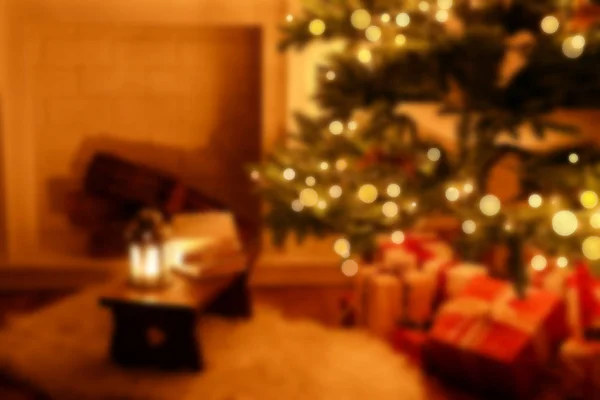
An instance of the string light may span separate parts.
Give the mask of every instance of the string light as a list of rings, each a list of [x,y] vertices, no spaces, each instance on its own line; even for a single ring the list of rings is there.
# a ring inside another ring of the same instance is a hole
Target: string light
[[[501,201],[495,196],[490,194],[482,197],[480,201],[480,209],[483,214],[490,217],[497,215],[501,209]]]
[[[589,259],[594,261],[600,259],[600,237],[592,236],[585,239],[582,244],[582,251],[585,257]]]
[[[324,170],[325,171],[329,169],[329,164],[327,162],[323,161],[324,162],[321,162],[320,166],[321,170]]]
[[[341,268],[341,270],[344,275],[348,277],[352,277],[356,275],[358,273],[359,267],[358,263],[356,261],[352,260],[346,260],[342,263]]]
[[[378,26],[372,25],[366,29],[365,34],[366,37],[368,41],[374,42],[378,41],[381,37],[381,30]]]
[[[600,212],[595,212],[597,213],[592,214],[590,218],[590,225],[595,229],[600,229]]]
[[[430,161],[435,162],[439,161],[441,157],[441,151],[437,148],[430,148],[427,153],[427,156]]]
[[[553,229],[558,235],[563,236],[569,236],[577,230],[578,226],[578,221],[576,215],[572,212],[567,210],[563,210],[555,214],[552,220],[552,225]]]
[[[533,208],[539,208],[543,204],[543,200],[541,196],[538,194],[533,194],[529,196],[528,201],[529,205]]]
[[[354,11],[351,15],[351,24],[357,29],[366,29],[371,23],[371,15],[367,10],[363,9],[359,9]]]
[[[593,191],[588,191],[590,190],[583,192],[580,197],[580,201],[582,206],[587,209],[592,209],[598,205],[599,200],[598,195]]]
[[[309,27],[309,32],[315,36],[319,36],[323,34],[326,30],[326,26],[324,21],[319,19],[315,19],[310,22]]]
[[[314,189],[310,188],[304,188],[300,193],[299,199],[304,206],[307,207],[314,207],[318,202],[318,195],[316,191]]]
[[[352,120],[348,122],[348,128],[350,131],[354,131],[358,128],[358,124],[354,121]]]
[[[580,35],[576,35],[571,38],[571,44],[574,49],[578,49],[579,50],[584,48],[586,44],[586,41],[584,36],[579,34]]]
[[[335,253],[342,257],[346,258],[350,256],[351,247],[349,242],[347,239],[343,238],[338,238],[334,243],[334,244],[333,248]]]
[[[378,192],[376,187],[374,185],[370,184],[366,184],[362,186],[361,186],[358,192],[358,195],[359,199],[365,203],[372,203],[376,200],[378,196]]]
[[[513,223],[507,222],[506,222],[503,227],[506,232],[512,232],[514,228],[512,224]]]
[[[557,258],[556,263],[559,268],[566,268],[568,265],[568,260],[566,257],[562,256]]]
[[[327,207],[327,202],[324,200],[319,200],[317,204],[317,207],[322,210],[326,209]]]
[[[336,77],[336,76],[335,72],[331,70],[326,73],[326,79],[330,81],[333,81]]]
[[[531,258],[531,265],[533,269],[537,271],[541,271],[545,269],[547,265],[547,260],[544,256],[540,255],[537,255]]]
[[[343,133],[344,128],[343,123],[337,120],[334,121],[333,121],[329,124],[329,128],[330,132],[334,135],[339,135],[342,133]]]
[[[449,14],[447,10],[438,10],[435,15],[436,20],[441,23],[442,23],[446,22],[449,18]]]
[[[418,6],[419,10],[423,12],[425,12],[429,11],[430,6],[428,2],[426,1],[421,1]]]
[[[395,198],[401,195],[401,188],[399,185],[395,184],[389,184],[387,187],[387,193],[389,197]]]
[[[250,176],[251,180],[256,181],[260,179],[260,172],[257,170],[252,170],[250,174]]]
[[[585,38],[583,42],[583,46],[581,46],[581,40],[578,39],[578,35],[573,37],[570,37],[564,40],[562,47],[563,54],[567,57],[573,59],[577,58],[583,54],[585,43]]]
[[[451,0],[438,0],[437,3],[439,9],[443,10],[447,10],[451,8],[453,4],[453,1]]]
[[[579,157],[577,153],[571,153],[568,157],[569,162],[573,164],[574,164],[578,163],[579,159]]]
[[[457,201],[460,197],[460,194],[459,190],[455,187],[450,187],[446,190],[445,195],[448,201],[453,202]]]
[[[401,231],[396,231],[392,233],[391,238],[392,242],[395,244],[400,244],[404,242],[405,238],[405,236],[403,232]]]
[[[338,185],[334,185],[330,187],[329,192],[330,196],[333,198],[337,198],[341,197],[342,193],[342,188]]]
[[[391,18],[389,14],[387,13],[383,13],[380,18],[382,22],[386,23],[390,22]]]
[[[347,168],[348,164],[347,164],[346,160],[342,159],[338,159],[335,165],[337,170],[341,172],[342,171],[343,171]]]
[[[468,194],[471,194],[473,192],[474,188],[473,184],[469,182],[468,182],[463,185],[463,191]]]
[[[560,22],[559,21],[555,16],[550,15],[545,17],[544,17],[541,22],[541,27],[544,33],[549,34],[553,34],[557,32],[560,26]]]
[[[398,34],[395,38],[395,44],[398,46],[403,46],[406,44],[407,40],[406,36],[402,34]]]
[[[296,174],[294,170],[292,168],[288,168],[284,170],[283,175],[284,179],[290,181],[294,179]]]
[[[292,14],[288,14],[286,17],[286,21],[289,23],[293,22],[294,18]]]
[[[406,13],[401,13],[396,16],[396,24],[401,27],[407,27],[410,23],[410,16]]]
[[[412,201],[414,202],[411,202],[410,207],[410,211],[413,212],[415,211],[418,206],[418,205],[416,201]]]
[[[358,55],[357,56],[359,61],[366,64],[372,61],[372,55],[370,50],[366,48],[363,48],[358,51]]]
[[[315,185],[316,183],[316,179],[312,176],[308,176],[305,180],[306,185],[311,187]]]
[[[292,210],[296,212],[300,212],[304,209],[304,205],[302,203],[299,199],[297,199],[293,201],[291,205]]]
[[[391,218],[397,216],[398,212],[398,207],[396,203],[392,202],[387,202],[383,205],[382,210],[383,213],[386,217]]]
[[[467,220],[463,222],[462,227],[463,232],[469,235],[474,234],[476,230],[476,223],[472,220]]]

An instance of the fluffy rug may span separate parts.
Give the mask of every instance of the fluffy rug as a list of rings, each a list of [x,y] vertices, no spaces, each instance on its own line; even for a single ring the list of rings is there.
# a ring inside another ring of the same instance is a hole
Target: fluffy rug
[[[199,330],[207,368],[201,373],[178,374],[144,370],[124,370],[110,364],[107,358],[111,325],[109,313],[97,305],[98,290],[90,290],[69,298],[39,312],[14,321],[0,335],[0,372],[25,383],[56,399],[187,399],[210,400],[269,400],[346,399],[410,400],[426,398],[418,372],[384,344],[360,332],[328,329],[310,321],[287,320],[274,310],[258,307],[251,321],[230,321],[212,317],[205,317]]]

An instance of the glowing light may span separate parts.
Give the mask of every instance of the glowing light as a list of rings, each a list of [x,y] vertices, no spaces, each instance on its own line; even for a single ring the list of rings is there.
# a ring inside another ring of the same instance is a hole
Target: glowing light
[[[330,81],[333,81],[336,77],[336,76],[335,72],[331,70],[326,73],[326,79]]]
[[[585,257],[591,260],[596,260],[600,259],[600,237],[592,236],[585,239],[582,244],[582,251]]]
[[[462,227],[463,232],[469,235],[474,234],[476,230],[476,224],[474,221],[470,220],[467,220],[463,222]]]
[[[540,255],[537,255],[531,258],[531,265],[533,269],[537,271],[541,271],[545,269],[547,265],[547,260],[544,256]]]
[[[598,195],[593,191],[586,191],[582,193],[580,197],[580,201],[583,207],[587,209],[591,209],[597,206],[599,201]]]
[[[574,49],[578,49],[579,50],[584,48],[586,44],[586,41],[583,35],[576,35],[571,38],[571,44]]]
[[[438,10],[435,15],[436,20],[441,23],[447,22],[449,18],[449,14],[447,10]]]
[[[329,192],[330,196],[333,198],[337,198],[341,197],[342,193],[343,193],[342,188],[338,185],[334,185],[330,187]]]
[[[573,59],[577,58],[583,54],[584,47],[577,47],[581,44],[578,40],[573,41],[575,37],[571,37],[564,40],[562,47],[562,50],[565,56],[569,58]]]
[[[324,21],[319,19],[315,19],[310,22],[309,27],[309,32],[314,35],[316,36],[320,36],[321,35],[325,32],[326,26]]]
[[[400,34],[395,37],[395,44],[398,46],[403,46],[406,44],[407,40],[406,36],[402,34]]]
[[[359,61],[366,64],[367,63],[371,62],[372,59],[372,55],[370,50],[366,48],[362,48],[364,49],[360,49],[357,56]]]
[[[571,153],[568,157],[569,162],[573,164],[574,164],[578,163],[579,159],[579,158],[578,154],[574,153]]]
[[[378,41],[381,37],[381,30],[378,26],[372,25],[366,29],[365,34],[366,37],[368,41],[374,42]]]
[[[323,161],[324,162],[321,162],[320,166],[321,170],[325,170],[324,171],[329,169],[329,164],[327,162]]]
[[[260,179],[260,172],[257,170],[252,170],[250,174],[250,176],[251,180],[256,181]]]
[[[347,126],[349,130],[354,131],[358,128],[358,124],[354,121],[349,121]]]
[[[319,200],[317,204],[317,208],[322,209],[320,210],[325,210],[327,207],[327,202],[324,200]]]
[[[430,6],[428,2],[426,1],[421,1],[418,6],[419,10],[423,12],[425,12],[429,11]]]
[[[352,260],[346,260],[342,263],[341,268],[341,270],[344,275],[348,277],[352,277],[356,275],[358,273],[359,267],[358,263],[356,261]]]
[[[314,189],[310,188],[305,188],[307,189],[303,189],[300,193],[299,199],[304,206],[307,207],[313,207],[317,205],[319,198],[318,200],[318,195],[316,191]]]
[[[553,229],[558,235],[563,236],[568,236],[572,234],[577,230],[578,226],[578,221],[576,216],[572,211],[563,210],[555,214],[552,220],[552,225]]]
[[[592,214],[590,218],[590,224],[593,228],[598,229],[600,229],[600,212],[595,212],[597,213]]]
[[[441,151],[437,148],[430,148],[427,153],[427,156],[430,161],[435,162],[439,161],[441,157]]]
[[[566,268],[568,265],[568,260],[566,257],[562,256],[557,258],[556,263],[559,268]]]
[[[504,230],[508,232],[512,232],[514,228],[512,224],[513,223],[507,222],[504,225]]]
[[[559,21],[555,16],[550,15],[545,17],[544,17],[541,22],[541,27],[543,31],[547,34],[553,34],[557,32],[560,26],[560,22]]]
[[[344,130],[344,126],[343,123],[337,120],[334,121],[333,121],[329,124],[329,128],[330,132],[334,135],[338,135],[342,134]]]
[[[366,29],[371,23],[371,17],[370,13],[366,10],[362,9],[359,9],[354,11],[351,15],[351,24],[357,29]]]
[[[390,22],[391,18],[389,14],[385,13],[383,13],[380,18],[382,22],[386,23]]]
[[[387,193],[389,197],[395,198],[401,195],[401,188],[399,185],[395,184],[389,184],[387,188]]]
[[[284,179],[288,180],[289,181],[293,180],[295,178],[296,174],[294,170],[290,168],[288,168],[284,170],[283,175]]]
[[[471,194],[473,192],[474,188],[473,184],[468,182],[463,185],[463,191],[468,194]]]
[[[348,165],[346,160],[342,159],[338,159],[335,165],[337,170],[341,172],[342,171],[344,171],[347,167]]]
[[[308,184],[306,185],[311,187],[314,186],[316,183],[316,179],[312,176],[310,176],[306,178],[305,183]]]
[[[286,17],[286,21],[289,23],[291,23],[294,19],[293,15],[289,14]]]
[[[451,8],[453,4],[453,1],[451,0],[439,0],[437,1],[438,7],[439,9],[443,10],[447,10]]]
[[[543,200],[541,196],[538,194],[533,194],[529,196],[528,201],[529,205],[533,208],[539,208],[543,204]]]
[[[418,205],[416,201],[413,201],[410,205],[410,207],[412,211],[416,210],[416,209]]]
[[[501,203],[499,199],[495,196],[490,194],[482,197],[479,204],[481,212],[485,215],[491,217],[496,215],[500,212],[501,208]]]
[[[387,202],[382,206],[382,211],[385,216],[389,218],[392,218],[398,215],[398,206],[396,203],[392,202]]]
[[[378,192],[377,189],[374,185],[370,184],[366,184],[362,186],[361,186],[358,192],[358,195],[359,199],[365,203],[372,203],[376,200],[378,196]]]
[[[299,199],[297,199],[292,202],[291,207],[293,211],[298,212],[302,211],[304,209],[304,205],[302,203]]]
[[[342,257],[347,258],[350,254],[351,248],[350,244],[348,240],[344,238],[338,238],[334,243],[333,250],[334,248],[335,253]]]
[[[460,196],[460,194],[459,190],[455,187],[450,187],[446,190],[445,195],[448,201],[454,202],[458,200]]]
[[[410,23],[410,16],[406,13],[401,13],[396,16],[396,24],[401,27],[407,27]]]
[[[392,242],[396,244],[400,244],[404,242],[405,238],[405,236],[403,232],[401,231],[396,231],[392,233],[391,238]]]

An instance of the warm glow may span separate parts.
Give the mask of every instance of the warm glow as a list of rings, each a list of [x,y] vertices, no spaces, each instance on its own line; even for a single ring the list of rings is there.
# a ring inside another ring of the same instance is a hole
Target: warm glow
[[[318,195],[316,191],[314,189],[310,188],[306,188],[306,189],[301,190],[299,198],[302,204],[307,207],[313,207],[317,205],[319,198],[318,200]]]
[[[531,196],[530,194],[528,201],[529,205],[533,208],[539,208],[543,204],[543,200],[541,196],[538,194],[532,194]]]
[[[295,171],[291,168],[288,168],[284,170],[283,175],[284,179],[290,181],[294,179],[296,175]]]
[[[396,16],[396,24],[401,27],[407,27],[410,23],[410,16],[406,13],[401,13]]]
[[[585,257],[591,260],[595,261],[600,259],[600,237],[593,236],[586,238],[583,242],[582,247],[582,251]]]
[[[439,161],[441,157],[441,151],[437,148],[430,148],[427,153],[427,156],[430,161],[435,162]]]
[[[129,247],[130,263],[130,281],[133,285],[146,286],[155,286],[160,284],[165,278],[165,276],[160,275],[166,273],[165,269],[161,268],[161,253],[158,245],[142,245],[134,244]]]
[[[572,45],[574,49],[580,50],[584,48],[586,44],[586,41],[583,35],[576,35],[571,38],[571,45]]]
[[[580,197],[580,201],[583,207],[587,209],[591,209],[597,206],[599,201],[598,196],[595,192],[591,191],[586,191],[582,193]]]
[[[252,170],[250,174],[250,178],[254,181],[255,181],[259,180],[260,176],[260,175],[259,171],[255,170]]]
[[[597,213],[592,214],[590,218],[590,225],[595,229],[600,229],[600,212],[595,212]]]
[[[382,22],[386,23],[390,22],[391,18],[389,14],[385,13],[383,13],[380,18]]]
[[[311,187],[314,186],[316,183],[316,179],[312,176],[308,176],[305,180],[306,185]]]
[[[371,17],[370,13],[366,10],[362,9],[358,9],[353,12],[351,16],[351,24],[357,29],[366,29],[371,23]]]
[[[294,19],[293,15],[289,14],[286,17],[286,21],[288,22],[292,22]]]
[[[579,157],[578,154],[574,153],[571,153],[568,158],[570,163],[575,164],[579,161]]]
[[[399,46],[404,46],[406,43],[407,39],[405,35],[401,34],[400,34],[395,37],[395,44]]]
[[[421,1],[418,6],[420,11],[425,12],[427,12],[429,10],[430,6],[428,2],[426,1]]]
[[[578,225],[578,221],[576,215],[570,211],[564,210],[555,214],[552,220],[552,226],[554,230],[558,235],[563,236],[568,236],[574,233],[577,229]]]
[[[320,166],[321,170],[324,170],[325,171],[329,169],[329,164],[327,162],[323,161],[324,162],[321,162]]]
[[[392,202],[387,202],[383,205],[382,210],[383,213],[386,217],[391,218],[397,216],[398,212],[398,206],[396,203]]]
[[[445,195],[448,201],[454,202],[458,200],[460,196],[460,194],[459,190],[455,187],[451,187],[446,190]]]
[[[358,51],[358,60],[363,63],[369,63],[372,59],[372,55],[370,50],[365,48],[362,49]]]
[[[560,26],[560,23],[558,19],[554,16],[550,15],[543,18],[541,22],[541,27],[543,31],[547,34],[553,34],[557,32]]]
[[[350,253],[351,249],[350,244],[348,240],[344,238],[339,238],[334,242],[334,246],[333,248],[336,254],[337,254],[342,257],[346,258],[350,256]]]
[[[329,192],[329,193],[332,198],[337,198],[341,197],[342,193],[342,188],[338,185],[334,185],[330,187]]]
[[[568,265],[568,259],[565,257],[562,256],[557,258],[556,263],[559,268],[566,268]]]
[[[395,184],[389,184],[387,188],[387,192],[388,196],[395,198],[399,196],[401,193],[401,188],[399,185]]]
[[[492,195],[485,195],[480,201],[480,209],[483,214],[490,217],[497,215],[501,209],[501,202],[496,196]]]
[[[373,26],[368,27],[365,32],[365,35],[368,41],[374,42],[378,41],[381,37],[381,29],[378,27],[373,25]]]
[[[326,79],[330,81],[333,81],[336,77],[336,75],[334,71],[328,71],[326,74]]]
[[[473,184],[471,183],[465,183],[463,186],[463,191],[468,194],[471,194],[473,192],[474,188]]]
[[[463,222],[462,227],[463,232],[469,235],[475,233],[476,229],[476,224],[474,221],[470,220],[467,220]]]
[[[298,212],[302,211],[304,207],[301,201],[297,199],[293,201],[291,206],[293,211]]]
[[[562,50],[565,56],[569,58],[573,59],[577,58],[583,54],[584,47],[578,47],[581,43],[573,37],[568,37],[570,38],[565,39],[562,46]]]
[[[320,210],[325,210],[327,207],[327,202],[324,200],[319,200],[317,204],[317,208],[322,209]]]
[[[346,160],[342,159],[338,159],[335,165],[337,170],[341,172],[342,171],[343,171],[347,168],[348,164],[347,164]]]
[[[547,265],[547,261],[545,257],[541,255],[535,255],[531,260],[531,265],[533,269],[537,271],[541,271],[545,269]]]
[[[359,267],[358,263],[356,261],[352,260],[346,260],[342,263],[341,268],[341,270],[344,275],[348,277],[352,277],[356,275],[358,273]]]
[[[365,203],[372,203],[376,200],[378,196],[378,192],[377,189],[374,185],[370,184],[366,184],[362,186],[361,186],[358,192],[358,195],[359,199]]]
[[[401,231],[396,231],[392,233],[391,238],[392,242],[396,244],[400,244],[404,242],[405,238],[405,236],[403,232]]]
[[[325,22],[319,19],[315,19],[310,22],[309,27],[309,32],[314,35],[318,36],[322,35],[325,31],[326,27]]]
[[[438,22],[442,23],[446,22],[449,18],[449,14],[447,10],[438,10],[436,13],[435,17]]]
[[[438,8],[442,10],[447,10],[451,8],[453,4],[453,0],[437,0]]]
[[[332,121],[329,125],[329,128],[330,132],[334,135],[340,135],[344,130],[344,126],[342,122],[337,120],[334,120],[336,121]]]
[[[348,124],[348,129],[352,131],[355,131],[357,129],[358,125],[355,121],[349,121]]]

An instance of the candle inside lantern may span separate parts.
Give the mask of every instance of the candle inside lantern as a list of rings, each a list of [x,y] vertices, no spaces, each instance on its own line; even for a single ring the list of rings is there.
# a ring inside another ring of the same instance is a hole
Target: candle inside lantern
[[[158,245],[145,245],[133,244],[130,248],[130,276],[132,284],[139,286],[155,286],[161,284],[166,277],[167,273],[166,269],[162,267],[161,251]]]

